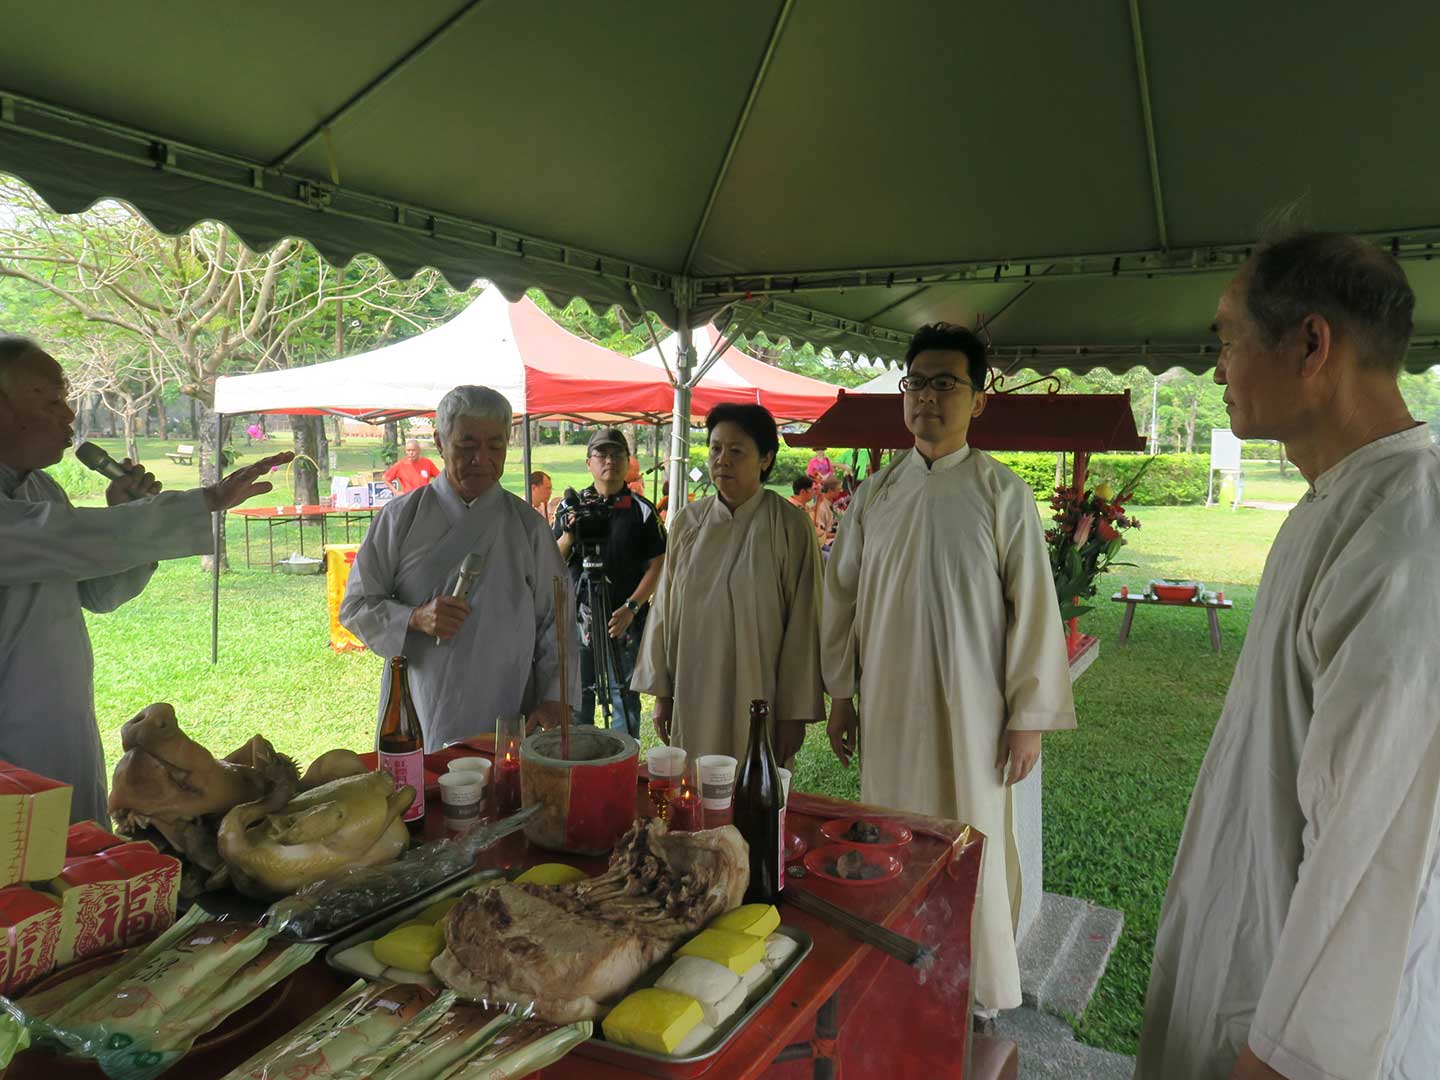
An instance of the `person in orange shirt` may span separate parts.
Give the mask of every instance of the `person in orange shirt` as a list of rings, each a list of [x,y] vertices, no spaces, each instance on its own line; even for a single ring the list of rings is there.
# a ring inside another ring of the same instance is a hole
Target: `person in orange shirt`
[[[629,460],[625,481],[625,486],[637,495],[645,496],[645,485],[637,458],[633,454]]]
[[[441,469],[430,460],[421,456],[419,441],[411,439],[406,442],[404,456],[393,464],[384,474],[384,480],[395,489],[397,493],[402,494],[427,485],[439,475]]]

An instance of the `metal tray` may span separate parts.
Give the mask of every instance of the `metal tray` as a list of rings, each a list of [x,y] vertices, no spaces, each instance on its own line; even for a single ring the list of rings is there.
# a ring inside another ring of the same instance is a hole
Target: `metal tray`
[[[802,930],[781,923],[776,932],[796,941],[798,949],[764,994],[742,1010],[724,1028],[720,1029],[706,1049],[685,1057],[671,1056],[609,1043],[598,1034],[576,1047],[573,1053],[669,1080],[699,1076],[711,1068],[715,1059],[750,1021],[764,1009],[813,948],[813,938]],[[669,968],[672,958],[667,958],[653,967],[632,986],[632,991],[650,986]],[[597,1020],[596,1031],[601,1031]]]
[[[469,868],[461,875],[441,883],[418,898],[408,898],[399,906],[391,905],[388,911],[374,913],[359,929],[351,929],[345,937],[335,941],[325,953],[325,959],[328,965],[345,975],[377,981],[378,977],[338,961],[338,956],[353,946],[378,938],[435,902],[464,891],[480,883],[505,878],[506,872],[494,869],[478,871]],[[441,984],[433,975],[426,974],[421,978],[409,981],[434,988]]]

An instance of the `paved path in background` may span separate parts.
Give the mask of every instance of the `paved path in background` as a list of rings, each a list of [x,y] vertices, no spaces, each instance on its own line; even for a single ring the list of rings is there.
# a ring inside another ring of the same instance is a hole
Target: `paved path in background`
[[[1274,502],[1268,501],[1254,501],[1246,500],[1241,503],[1242,507],[1274,511],[1289,512],[1297,503]]]

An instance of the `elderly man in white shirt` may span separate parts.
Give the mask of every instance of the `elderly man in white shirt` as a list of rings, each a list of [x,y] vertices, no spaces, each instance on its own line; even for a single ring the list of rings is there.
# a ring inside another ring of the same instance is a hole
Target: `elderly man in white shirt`
[[[142,592],[160,560],[212,552],[212,511],[222,511],[272,487],[258,478],[293,455],[272,456],[231,474],[212,488],[159,495],[160,485],[139,465],[125,461],[126,475],[108,485],[106,508],[75,508],[44,468],[59,461],[71,439],[73,419],[62,368],[38,343],[17,335],[0,335],[0,758],[73,786],[71,819],[106,821],[106,770],[93,701],[93,659],[83,611],[108,612]]]
[[[492,388],[462,385],[447,393],[436,410],[436,441],[444,463],[441,477],[385,505],[357,553],[340,611],[341,622],[381,657],[406,656],[410,687],[429,752],[461,739],[493,731],[498,716],[522,713],[547,726],[560,722],[561,677],[555,620],[554,579],[568,580],[568,573],[546,523],[525,501],[501,488],[513,412],[507,400]],[[462,562],[472,553],[481,560],[480,574],[463,596],[453,596]],[[571,637],[569,656],[577,656],[574,620],[566,620],[561,629]],[[578,664],[569,673],[572,701],[578,701]],[[381,709],[388,695],[389,666],[382,679]]]
[[[1244,646],[1193,796],[1159,925],[1136,1076],[1146,1080],[1372,1080],[1418,1080],[1440,1076],[1440,663],[1440,449],[1409,413],[1396,381],[1411,335],[1415,298],[1397,261],[1367,241],[1333,234],[1305,234],[1262,248],[1246,263],[1221,296],[1214,328],[1222,346],[1216,372],[1237,437],[1278,439],[1311,488],[1284,523],[1267,560]]]

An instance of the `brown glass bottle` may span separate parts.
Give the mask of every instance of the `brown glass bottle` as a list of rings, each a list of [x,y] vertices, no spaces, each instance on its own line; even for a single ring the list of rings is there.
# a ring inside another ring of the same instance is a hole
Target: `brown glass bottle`
[[[402,654],[390,659],[390,679],[389,692],[377,734],[378,767],[393,778],[397,788],[409,783],[416,791],[414,800],[402,819],[413,832],[423,828],[425,814],[424,741],[420,722],[408,688],[407,661]]]
[[[770,742],[768,702],[754,699],[750,708],[750,732],[746,756],[739,769],[734,793],[734,822],[749,846],[750,880],[744,900],[748,903],[773,903],[778,900],[784,885],[784,868],[782,822],[783,795],[780,777]]]

